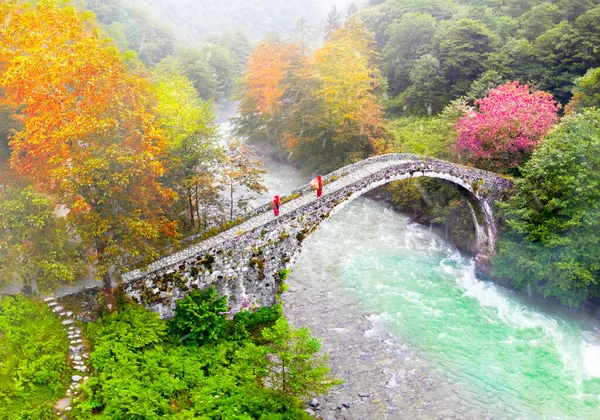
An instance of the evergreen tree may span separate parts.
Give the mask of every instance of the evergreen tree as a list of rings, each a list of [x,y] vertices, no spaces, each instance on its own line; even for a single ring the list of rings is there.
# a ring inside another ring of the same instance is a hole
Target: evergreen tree
[[[326,25],[325,30],[324,40],[327,41],[331,38],[332,34],[341,28],[342,24],[341,17],[335,5],[334,5],[332,9],[329,13],[327,17],[327,21]]]
[[[349,7],[347,13],[347,18],[350,18],[351,16],[359,11],[358,7],[356,6],[354,2],[352,2]]]
[[[314,31],[313,27],[308,23],[304,17],[301,17],[295,26],[292,31],[292,35],[291,40],[298,45],[303,55],[307,54],[310,44],[311,40],[313,39]]]

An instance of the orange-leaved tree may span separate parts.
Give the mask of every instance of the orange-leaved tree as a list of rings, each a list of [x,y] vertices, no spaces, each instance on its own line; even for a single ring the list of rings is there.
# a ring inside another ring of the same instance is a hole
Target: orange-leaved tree
[[[90,258],[95,264],[96,275],[109,285],[111,272],[121,264],[122,257],[154,256],[155,247],[162,239],[176,237],[175,224],[166,217],[165,209],[174,198],[174,193],[157,182],[164,171],[157,157],[163,148],[163,139],[156,127],[152,108],[153,100],[148,82],[143,77],[128,70],[126,62],[111,42],[101,37],[94,26],[93,15],[79,12],[73,7],[61,2],[42,0],[34,6],[22,1],[0,3],[0,88],[4,89],[7,103],[20,109],[24,127],[10,138],[11,168],[20,176],[27,179],[37,188],[58,198],[60,203],[69,209],[67,220],[75,225],[80,238],[90,251]]]
[[[237,134],[259,140],[266,140],[276,146],[280,145],[281,134],[282,102],[286,88],[285,75],[290,62],[291,55],[296,49],[293,44],[285,44],[272,35],[269,35],[261,42],[249,58],[248,68],[242,80],[240,92],[238,94],[239,104],[238,109],[240,116],[235,122]]]

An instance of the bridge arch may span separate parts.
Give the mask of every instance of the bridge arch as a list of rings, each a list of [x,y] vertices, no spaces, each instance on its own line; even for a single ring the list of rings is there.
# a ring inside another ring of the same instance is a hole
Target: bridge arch
[[[213,285],[223,294],[227,295],[233,312],[252,306],[267,306],[275,303],[282,270],[289,269],[301,250],[304,239],[347,204],[371,190],[397,180],[425,177],[444,180],[459,186],[467,197],[473,217],[477,236],[476,266],[485,270],[494,251],[498,232],[496,212],[496,202],[505,198],[512,186],[512,180],[496,174],[436,159],[409,154],[391,154],[374,157],[342,168],[324,177],[324,195],[317,199],[309,184],[292,192],[282,207],[280,216],[275,218],[269,205],[262,206],[249,214],[245,222],[229,230],[153,263],[145,270],[135,270],[123,276],[126,293],[135,300],[157,311],[164,317],[171,317],[174,303],[192,289],[202,289]]]

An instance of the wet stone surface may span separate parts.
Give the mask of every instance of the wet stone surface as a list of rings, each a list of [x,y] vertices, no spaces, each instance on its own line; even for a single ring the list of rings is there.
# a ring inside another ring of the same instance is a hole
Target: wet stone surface
[[[289,289],[283,296],[284,314],[297,327],[308,327],[316,337],[322,341],[324,351],[329,354],[329,363],[333,376],[344,380],[343,384],[334,388],[326,395],[317,396],[318,405],[307,403],[307,408],[314,411],[316,418],[330,419],[494,419],[490,414],[469,408],[465,395],[445,378],[430,373],[425,362],[420,359],[416,350],[374,327],[357,301],[350,296],[338,293],[330,282],[305,283],[292,277],[288,281]]]

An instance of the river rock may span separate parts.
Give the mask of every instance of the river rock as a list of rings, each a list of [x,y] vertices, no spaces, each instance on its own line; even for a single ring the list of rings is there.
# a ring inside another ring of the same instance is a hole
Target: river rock
[[[78,375],[74,375],[73,377],[72,375],[72,381],[75,382],[79,382],[82,378],[82,377]]]
[[[62,410],[69,406],[71,399],[67,397],[68,398],[65,398],[58,400],[54,407],[57,410]]]
[[[310,406],[313,407],[317,407],[319,404],[318,400],[315,398],[313,398],[309,403]]]
[[[313,417],[317,416],[316,415],[316,413],[312,410],[307,408],[307,409],[304,410],[306,413]]]
[[[358,393],[358,396],[362,398],[369,398],[370,396],[370,394],[368,393]]]

